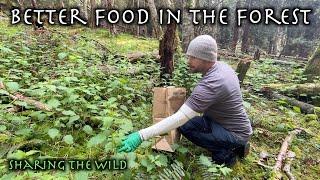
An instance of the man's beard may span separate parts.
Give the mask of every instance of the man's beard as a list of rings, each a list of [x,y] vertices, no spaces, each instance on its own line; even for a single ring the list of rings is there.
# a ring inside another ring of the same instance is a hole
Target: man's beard
[[[200,72],[197,68],[193,68],[189,67],[188,70],[190,73],[199,73]]]

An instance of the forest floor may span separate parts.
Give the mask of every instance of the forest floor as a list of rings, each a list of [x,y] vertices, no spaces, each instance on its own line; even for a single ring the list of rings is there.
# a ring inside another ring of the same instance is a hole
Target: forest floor
[[[283,141],[289,132],[297,128],[303,128],[303,132],[293,139],[289,149],[296,154],[291,166],[291,172],[298,179],[318,179],[320,172],[320,122],[316,116],[302,114],[299,108],[293,107],[281,100],[277,101],[266,99],[259,91],[263,84],[276,83],[298,83],[305,80],[302,75],[303,67],[296,65],[276,65],[271,58],[252,63],[242,88],[245,107],[254,127],[254,131],[251,141],[251,152],[244,160],[239,161],[232,169],[208,163],[210,153],[193,145],[184,138],[179,144],[175,145],[176,153],[172,154],[151,151],[153,140],[144,142],[136,151],[128,154],[116,152],[117,147],[126,133],[134,131],[152,124],[152,88],[160,85],[159,73],[159,65],[150,55],[132,64],[122,56],[136,51],[151,53],[158,48],[158,41],[153,39],[139,38],[124,34],[114,36],[102,29],[91,30],[87,28],[53,27],[43,33],[37,33],[29,26],[9,26],[3,20],[0,24],[0,80],[7,89],[0,89],[0,179],[103,179],[116,179],[145,178],[156,179],[170,177],[186,179],[225,179],[268,179],[274,177],[272,169],[258,165],[260,154],[269,154],[264,164],[273,167]],[[12,171],[8,170],[8,159],[18,159],[27,158],[101,159],[106,158],[128,158],[129,170],[123,171]],[[170,85],[186,87],[190,92],[200,76],[187,73],[186,59],[178,49],[176,57],[174,78]],[[10,96],[18,92],[48,106],[49,110],[42,110],[21,100],[13,100]],[[221,59],[235,68],[237,61]]]

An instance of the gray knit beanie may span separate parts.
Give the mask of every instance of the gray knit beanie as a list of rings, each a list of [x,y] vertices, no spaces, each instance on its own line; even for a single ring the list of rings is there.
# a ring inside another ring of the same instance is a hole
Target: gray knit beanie
[[[187,51],[187,55],[195,57],[206,61],[210,61],[215,62],[217,59],[217,45],[215,39],[213,38],[209,35],[200,35],[193,39],[189,44]]]

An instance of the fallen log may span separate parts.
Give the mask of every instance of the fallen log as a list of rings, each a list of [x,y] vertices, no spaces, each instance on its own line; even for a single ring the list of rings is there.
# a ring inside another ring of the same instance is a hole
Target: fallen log
[[[222,49],[220,50],[219,51],[219,56],[226,57],[234,57],[240,59],[252,58],[251,56],[246,54],[242,54],[231,52],[227,50],[223,49]]]
[[[159,52],[154,51],[151,53],[135,52],[127,54],[126,56],[131,63],[133,63],[140,59],[150,56],[158,61],[159,61],[160,57],[158,53]]]
[[[288,148],[291,143],[293,138],[298,134],[301,133],[302,129],[296,129],[292,131],[288,135],[283,142],[279,153],[277,157],[276,162],[273,168],[273,172],[275,173],[277,179],[281,179],[282,176],[280,171],[282,168],[283,162],[286,156]]]
[[[303,84],[264,84],[263,87],[266,87],[271,89],[274,90],[287,93],[289,94],[298,95],[298,96],[302,94],[313,95],[320,95],[320,83],[307,83]]]
[[[308,61],[308,58],[301,57],[287,56],[281,56],[280,58],[283,59],[287,59],[293,61],[291,60],[306,62]],[[269,54],[267,54],[266,57],[277,58],[279,58],[279,57],[280,56]]]
[[[279,100],[283,100],[287,101],[291,105],[299,107],[301,110],[301,112],[308,114],[314,114],[315,110],[316,107],[310,104],[299,101],[294,98],[291,98],[287,96],[282,95],[272,91],[270,88],[264,87],[265,88],[261,88],[261,90],[260,90],[263,94],[269,98],[277,99]]]
[[[11,99],[16,100],[18,100],[26,102],[26,103],[34,106],[38,109],[40,110],[51,111],[51,109],[45,104],[38,101],[34,100],[19,93],[11,94],[10,92],[8,95]],[[5,85],[4,86],[3,82],[0,82],[0,89],[6,90]]]
[[[290,66],[298,65],[298,67],[304,67],[305,65],[305,63],[301,62],[290,61],[280,60],[272,59],[273,64],[277,64]]]

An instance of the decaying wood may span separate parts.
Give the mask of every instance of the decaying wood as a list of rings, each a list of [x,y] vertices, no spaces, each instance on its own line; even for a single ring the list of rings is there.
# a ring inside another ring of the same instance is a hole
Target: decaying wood
[[[256,60],[260,60],[260,51],[261,50],[257,49],[254,54],[254,55],[253,59]]]
[[[165,33],[163,37],[160,41],[159,51],[161,67],[160,77],[168,80],[172,77],[172,75],[174,68],[174,62],[173,58],[176,48],[177,43],[176,42],[176,31],[177,25],[176,23],[172,23],[168,25]]]
[[[237,66],[236,71],[238,74],[238,78],[241,86],[242,84],[244,79],[247,72],[250,67],[251,61],[252,60],[248,58],[246,59],[240,60]]]
[[[296,65],[300,67],[304,67],[305,65],[305,63],[303,62],[291,61],[285,60],[287,61],[283,60],[272,59],[272,63],[275,64],[277,64],[287,66],[291,66]]]
[[[295,178],[293,174],[291,172],[291,164],[295,156],[295,153],[291,151],[287,151],[289,152],[286,155],[286,163],[283,168],[284,173],[286,174],[289,180],[295,180]]]
[[[25,102],[28,104],[35,106],[36,108],[41,110],[50,111],[51,109],[46,105],[38,101],[34,100],[19,93],[17,93],[13,94],[9,93],[9,97],[14,100],[17,100]],[[1,83],[0,81],[0,89],[2,89],[6,90],[5,86],[2,81]]]
[[[148,54],[148,53],[139,52],[135,52],[127,54],[126,56],[131,63],[135,62],[140,59],[150,56],[158,61],[159,61],[160,57],[158,53],[159,52],[154,51],[154,52]]]
[[[269,88],[273,90],[284,92],[289,94],[298,95],[304,94],[311,95],[320,95],[320,83],[311,83],[299,84],[295,84],[289,83],[291,84],[266,84],[262,86],[265,87]]]
[[[268,159],[269,155],[266,151],[261,151],[263,152],[260,152],[259,156],[259,160],[257,162],[258,165],[261,166],[266,169],[273,169],[273,167],[265,164],[264,161],[265,163]]]
[[[270,98],[281,100],[285,100],[286,101],[290,104],[294,106],[300,107],[301,111],[302,112],[308,114],[313,114],[316,107],[310,104],[299,101],[294,98],[291,98],[287,96],[282,95],[278,93],[274,92],[269,88],[263,87],[260,91],[265,95]]]
[[[285,59],[290,61],[295,60],[305,62],[309,61],[308,60],[308,58],[306,58],[295,56],[297,57],[291,56],[281,56],[281,59]],[[267,54],[266,57],[273,58],[280,58],[276,55],[270,54]]]
[[[291,131],[287,137],[285,139],[282,144],[281,148],[277,157],[276,162],[273,168],[274,173],[275,172],[278,179],[281,179],[281,172],[280,172],[282,168],[283,162],[286,156],[288,148],[291,143],[293,138],[298,134],[301,133],[302,129],[296,129],[292,131]]]
[[[242,59],[253,58],[249,55],[240,53],[234,53],[229,51],[225,49],[221,49],[220,51],[219,49],[219,56],[224,57],[229,57],[227,58],[235,57],[232,59],[237,60]]]

